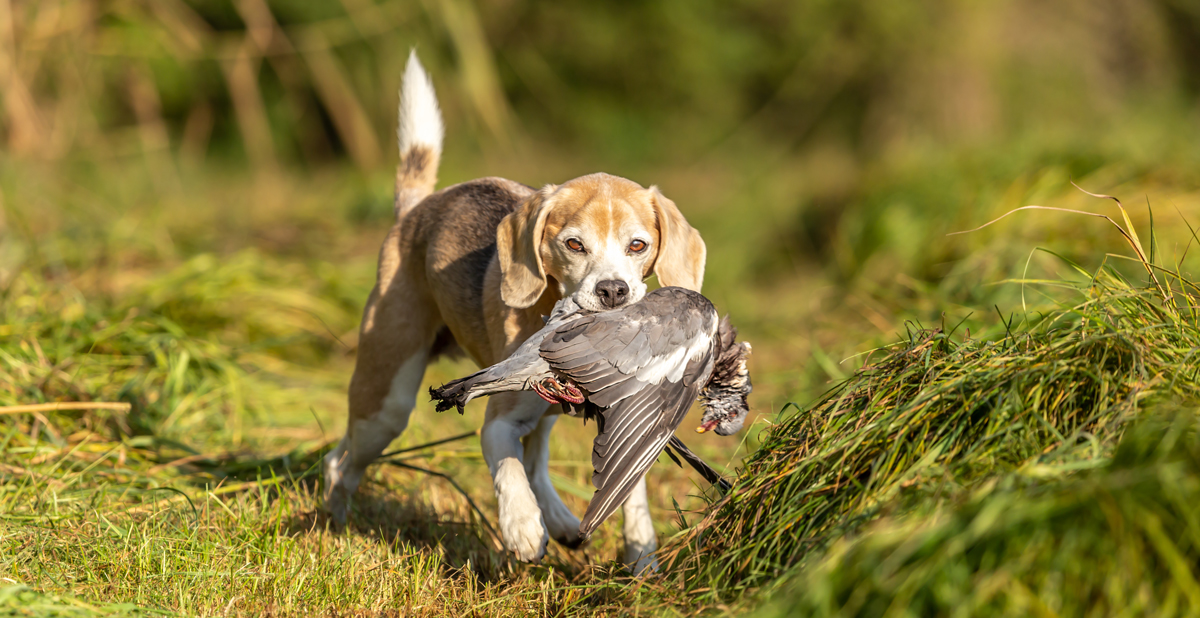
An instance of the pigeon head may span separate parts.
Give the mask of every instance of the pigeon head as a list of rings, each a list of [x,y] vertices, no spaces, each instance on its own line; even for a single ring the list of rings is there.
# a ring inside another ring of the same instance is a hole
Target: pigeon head
[[[717,354],[712,375],[700,394],[700,401],[704,409],[701,425],[697,429],[698,434],[714,429],[718,435],[727,436],[741,430],[749,410],[747,398],[753,388],[745,361],[752,350],[748,342],[736,342],[737,331],[725,316],[719,324],[717,334]]]

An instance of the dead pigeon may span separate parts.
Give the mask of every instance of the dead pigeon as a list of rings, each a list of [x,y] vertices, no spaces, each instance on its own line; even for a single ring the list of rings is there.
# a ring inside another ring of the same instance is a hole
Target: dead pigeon
[[[714,306],[701,294],[678,287],[664,287],[647,294],[640,302],[615,310],[594,313],[582,309],[569,297],[559,301],[545,325],[504,361],[430,392],[440,412],[457,406],[459,413],[470,399],[505,391],[532,390],[549,402],[562,404],[567,414],[598,419],[599,431],[593,446],[594,484],[597,489],[580,525],[580,539],[586,539],[626,498],[668,443],[711,482],[721,478],[672,435],[698,396],[705,411],[698,432],[713,430],[723,436],[739,431],[749,410],[746,398],[752,388],[745,361],[751,349],[748,343],[736,343],[736,331],[726,318],[719,321]]]

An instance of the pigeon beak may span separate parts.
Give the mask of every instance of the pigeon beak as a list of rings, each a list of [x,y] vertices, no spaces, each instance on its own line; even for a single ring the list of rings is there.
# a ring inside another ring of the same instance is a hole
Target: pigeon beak
[[[719,420],[716,419],[705,422],[696,429],[696,433],[702,434],[706,432],[711,430],[719,424]]]

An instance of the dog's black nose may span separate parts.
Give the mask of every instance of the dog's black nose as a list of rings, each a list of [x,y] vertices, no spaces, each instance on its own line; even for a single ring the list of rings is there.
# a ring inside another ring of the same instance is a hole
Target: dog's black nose
[[[625,282],[618,280],[606,280],[598,283],[595,288],[595,293],[606,308],[611,309],[617,308],[627,302],[629,294],[629,287]]]

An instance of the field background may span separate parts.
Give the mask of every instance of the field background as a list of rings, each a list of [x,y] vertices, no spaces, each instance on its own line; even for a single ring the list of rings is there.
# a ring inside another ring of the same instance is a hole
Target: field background
[[[452,481],[407,468],[379,465],[364,483],[350,535],[324,533],[314,466],[327,443],[341,436],[360,309],[373,282],[376,252],[390,222],[397,89],[405,57],[414,46],[432,76],[448,126],[439,186],[494,174],[537,186],[601,170],[661,187],[705,237],[710,258],[704,290],[753,344],[755,424],[735,438],[682,435],[700,454],[732,473],[781,413],[807,405],[917,324],[988,334],[1075,293],[1051,286],[1004,283],[1007,279],[1059,279],[1068,269],[1044,247],[1091,270],[1128,247],[1106,222],[1051,212],[1023,212],[973,234],[954,236],[1028,203],[1118,214],[1070,185],[1121,197],[1144,236],[1153,216],[1158,258],[1187,267],[1186,249],[1200,214],[1200,4],[1188,0],[936,1],[914,6],[858,0],[615,3],[496,1],[125,0],[110,2],[0,0],[0,406],[66,401],[129,402],[133,410],[0,412],[0,610],[45,615],[150,614],[524,614],[739,611],[759,604],[766,593],[729,598],[654,581],[629,582],[618,567],[619,516],[604,526],[583,553],[552,546],[542,565],[522,565],[506,557]],[[476,439],[408,453],[401,463],[448,474],[494,523],[495,503]],[[700,480],[663,460],[651,473],[650,493],[662,544],[698,517]],[[590,494],[590,428],[565,419],[555,429],[553,480],[578,513]],[[483,405],[459,418],[422,402],[396,449],[476,430]],[[441,361],[426,374],[431,385],[461,375],[470,365]]]

